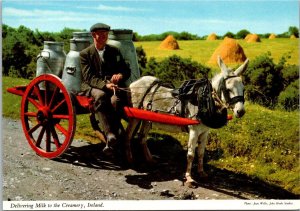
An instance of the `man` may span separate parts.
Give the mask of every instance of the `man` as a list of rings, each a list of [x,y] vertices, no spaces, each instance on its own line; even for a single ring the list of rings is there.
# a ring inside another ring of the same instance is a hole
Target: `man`
[[[106,150],[116,143],[120,122],[120,116],[114,109],[111,99],[113,95],[117,90],[118,86],[122,86],[129,77],[130,73],[129,65],[126,64],[124,59],[118,49],[107,44],[108,37],[110,26],[102,23],[95,23],[90,29],[93,40],[93,44],[80,52],[80,57],[82,77],[81,93],[87,96],[94,98],[94,107],[96,120],[97,120],[101,129],[106,137],[107,145]]]

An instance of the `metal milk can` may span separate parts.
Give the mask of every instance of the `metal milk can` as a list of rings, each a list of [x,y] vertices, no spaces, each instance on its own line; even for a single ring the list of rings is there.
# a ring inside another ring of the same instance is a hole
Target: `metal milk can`
[[[62,77],[62,81],[64,85],[68,91],[75,94],[79,92],[81,88],[81,77],[80,56],[80,51],[84,49],[89,46],[92,42],[92,37],[90,33],[88,32],[73,32],[73,37],[70,41],[70,50],[66,57],[66,59],[63,71]]]
[[[139,78],[140,78],[140,74],[137,57],[135,48],[132,40],[133,36],[133,31],[128,29],[112,29],[109,34],[109,38],[107,44],[114,46],[120,49],[120,51],[126,62],[130,64],[131,75],[129,79],[125,82],[126,86],[129,86],[130,84],[131,83]]]
[[[38,76],[47,73],[51,73],[59,77],[61,77],[64,66],[66,55],[63,48],[64,43],[62,42],[44,41],[44,48],[38,56],[37,59],[37,63],[36,76]]]

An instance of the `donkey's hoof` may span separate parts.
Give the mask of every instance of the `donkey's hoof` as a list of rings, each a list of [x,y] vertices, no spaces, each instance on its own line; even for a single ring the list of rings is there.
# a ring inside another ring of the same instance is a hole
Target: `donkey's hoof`
[[[152,166],[156,166],[158,163],[159,162],[155,159],[149,159],[151,160],[147,160],[147,165]]]
[[[198,188],[199,184],[195,181],[194,180],[192,181],[187,181],[183,184],[186,185],[190,188],[194,188],[192,189]]]
[[[104,152],[105,156],[110,157],[114,156],[113,155],[113,149],[111,147],[105,146],[103,150],[103,154]]]

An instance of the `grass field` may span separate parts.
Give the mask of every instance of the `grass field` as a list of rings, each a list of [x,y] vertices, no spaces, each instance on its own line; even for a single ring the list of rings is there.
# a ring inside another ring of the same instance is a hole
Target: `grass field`
[[[270,110],[263,107],[246,102],[246,115],[241,119],[234,119],[227,126],[217,130],[212,130],[210,136],[207,150],[213,153],[218,158],[208,159],[209,164],[222,169],[227,169],[234,172],[245,174],[252,178],[258,178],[271,184],[279,186],[293,193],[300,195],[299,180],[300,182],[299,149],[299,111],[289,112],[277,110]],[[210,57],[221,41],[208,41],[200,40],[198,41],[179,41],[181,50],[172,51],[158,49],[160,42],[137,42],[134,46],[142,46],[146,53],[148,59],[151,57],[155,57],[159,60],[174,54],[206,64]],[[291,52],[291,57],[287,62],[291,64],[298,64],[299,53],[298,46],[299,40],[283,39],[277,39],[271,40],[263,39],[261,43],[247,43],[243,40],[239,41],[250,61],[257,56],[270,51],[276,63],[282,55]],[[21,97],[7,93],[5,88],[21,85],[26,85],[31,81],[17,78],[2,77],[2,96],[3,116],[18,119],[20,118],[20,109]],[[78,115],[75,139],[82,139],[94,143],[99,142],[93,132],[89,120],[88,115]],[[180,142],[182,146],[186,147],[187,143],[187,133],[178,133],[176,134],[169,134]],[[160,131],[154,130],[155,133],[166,134],[164,131]]]
[[[159,49],[160,41],[142,42],[136,42],[133,44],[137,47],[142,46],[146,54],[147,58],[153,57],[157,58],[158,61],[175,54],[181,57],[186,58],[190,58],[193,60],[210,67],[215,68],[217,67],[207,62],[210,58],[215,50],[220,44],[222,40],[209,41],[203,40],[195,40],[191,41],[178,41],[181,50],[163,50]],[[264,53],[270,52],[273,59],[276,64],[282,56],[288,53],[290,53],[291,58],[288,61],[289,64],[299,64],[299,39],[278,38],[276,39],[262,39],[261,42],[255,43],[248,43],[244,40],[238,40],[238,42],[242,47],[246,56],[251,60],[260,55]]]

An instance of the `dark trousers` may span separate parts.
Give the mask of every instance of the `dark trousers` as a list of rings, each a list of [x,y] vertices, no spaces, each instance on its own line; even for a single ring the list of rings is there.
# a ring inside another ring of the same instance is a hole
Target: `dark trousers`
[[[120,101],[117,102],[117,106],[118,107],[114,108],[111,102],[111,99],[113,95],[113,93],[109,91],[104,91],[96,88],[92,88],[91,93],[91,95],[94,99],[94,104],[95,116],[97,121],[100,128],[104,133],[106,135],[111,132],[112,133],[116,135],[118,135],[120,126],[121,115],[124,103],[124,99],[125,101],[124,96],[120,96]]]

